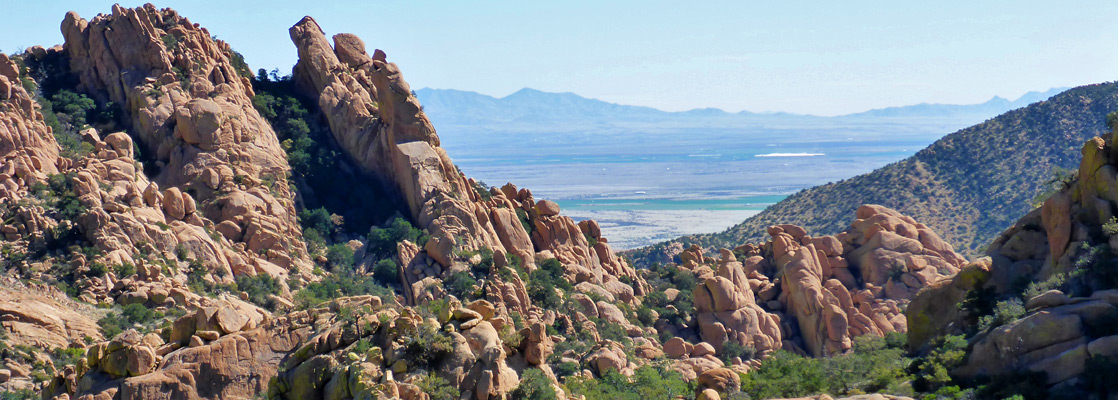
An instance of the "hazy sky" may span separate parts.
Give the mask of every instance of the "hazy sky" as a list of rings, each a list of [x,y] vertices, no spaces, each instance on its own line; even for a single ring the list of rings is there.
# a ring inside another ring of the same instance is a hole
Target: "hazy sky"
[[[1118,79],[1118,1],[941,1],[918,5],[905,1],[775,1],[753,2],[580,1],[548,2],[524,1],[208,1],[164,1],[155,5],[174,8],[244,54],[251,67],[289,71],[297,56],[286,30],[304,15],[313,15],[328,34],[352,32],[363,38],[369,49],[382,48],[402,69],[411,86],[470,90],[500,97],[525,87],[555,92],[571,92],[616,103],[650,106],[671,111],[710,107],[734,111],[783,111],[828,115],[925,102],[965,104],[982,102],[996,95],[1014,98],[1028,91],[1108,81]],[[111,1],[1,1],[5,21],[0,24],[0,51],[11,52],[35,44],[60,44],[59,22],[71,8],[87,19],[111,11]]]

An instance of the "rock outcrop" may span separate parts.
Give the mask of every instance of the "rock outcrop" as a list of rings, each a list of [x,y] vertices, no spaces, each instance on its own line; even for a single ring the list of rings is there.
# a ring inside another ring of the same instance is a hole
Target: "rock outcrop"
[[[762,355],[781,348],[780,322],[777,317],[767,312],[756,303],[756,298],[741,264],[729,250],[723,250],[716,273],[704,279],[701,284],[696,286],[693,296],[695,304],[696,318],[703,344],[709,344],[715,352],[720,352],[725,343],[732,342],[754,349]]]
[[[693,299],[694,313],[667,305],[659,311],[644,306],[651,293],[648,271],[639,271],[614,253],[597,223],[563,217],[560,206],[512,184],[486,188],[457,170],[397,66],[352,34],[334,35],[332,44],[315,21],[307,16],[288,31],[300,57],[293,78],[329,126],[329,146],[340,150],[339,169],[353,170],[399,197],[406,215],[423,233],[371,252],[373,240],[351,230],[323,235],[339,249],[355,251],[356,267],[346,271],[325,255],[310,259],[296,215],[299,186],[286,183],[291,169],[274,130],[254,107],[250,73],[230,47],[174,11],[146,5],[85,20],[70,12],[62,23],[64,46],[31,50],[21,57],[64,59],[77,83],[70,89],[122,108],[123,121],[79,129],[85,153],[65,157],[16,64],[0,54],[0,206],[5,254],[34,254],[35,260],[11,262],[10,275],[58,284],[85,303],[110,305],[112,311],[98,311],[62,296],[13,293],[0,303],[4,341],[50,351],[69,348],[72,366],[55,365],[48,354],[25,356],[50,367],[51,379],[31,385],[22,363],[6,363],[0,378],[59,398],[385,398],[424,399],[433,381],[457,389],[465,399],[507,399],[527,371],[537,369],[557,388],[557,359],[565,372],[593,379],[615,371],[627,376],[649,364],[670,367],[697,384],[699,398],[714,398],[741,385],[739,375],[760,366],[760,359],[780,349],[823,357],[850,350],[852,337],[908,330],[900,310],[924,286],[958,297],[980,284],[946,280],[966,262],[927,227],[884,207],[863,205],[850,229],[835,236],[813,237],[792,224],[771,227],[769,243],[722,250],[717,261],[695,247],[682,252],[680,271],[696,285],[662,292],[664,299]],[[363,278],[391,258],[399,270],[378,270],[376,279],[399,278],[398,298],[367,295],[325,299],[353,289],[379,293],[384,287],[318,287],[305,298],[291,293],[300,286],[346,273]],[[1112,305],[1108,298],[1051,296],[1029,301],[1072,327],[1097,323],[1079,313]],[[1110,354],[1114,339],[1073,337],[1069,334],[1028,348],[1033,352],[1073,343],[1086,354]],[[1043,218],[1053,238],[1069,228],[1068,245],[1049,246],[1051,254],[1076,245],[1075,226],[1054,200]],[[980,343],[984,352],[1006,351],[1003,344],[1050,322],[1011,325]],[[122,334],[102,338],[95,319],[149,312],[154,323],[128,321]],[[967,317],[935,309],[921,327]],[[1035,256],[1027,245],[1005,244],[1002,253],[1028,258]],[[55,194],[41,193],[44,182],[57,189],[70,207],[63,216]],[[943,332],[929,327],[921,333],[930,337]]]
[[[1093,357],[1118,357],[1118,333],[1100,337],[1093,333],[1106,331],[1118,316],[1118,288],[1093,293],[1090,297],[1068,297],[1054,290],[1050,299],[1035,298],[1027,316],[994,329],[975,341],[965,364],[953,372],[961,376],[971,378],[981,375],[994,376],[1022,370],[1043,372],[1049,385],[1066,381],[1084,373],[1087,367],[1087,361]]]
[[[148,205],[165,211],[170,220],[189,220],[188,209],[196,207],[199,217],[213,222],[203,225],[211,231],[216,224],[231,223],[239,228],[247,263],[254,264],[256,259],[285,268],[309,269],[306,253],[295,216],[294,194],[284,182],[290,168],[273,130],[252,106],[253,92],[245,70],[238,71],[229,59],[233,53],[227,43],[213,40],[209,32],[169,9],[157,9],[149,4],[132,10],[115,5],[111,14],[99,15],[88,22],[71,11],[61,24],[71,71],[80,79],[77,89],[99,100],[122,105],[125,120],[134,130],[139,148],[151,156],[158,172],[150,178],[158,186],[138,187]],[[113,148],[118,156],[131,164],[128,149]],[[172,251],[175,243],[163,240],[152,243],[172,245],[159,250]],[[213,250],[209,253],[222,257],[221,252]],[[123,136],[113,144],[124,144]]]
[[[0,324],[6,334],[5,342],[10,346],[17,345],[31,346],[44,349],[55,349],[66,348],[72,343],[82,343],[87,337],[91,340],[100,340],[101,334],[95,318],[99,313],[89,306],[82,306],[53,287],[31,286],[15,282],[2,282],[0,286]]]
[[[6,54],[0,54],[0,202],[13,203],[20,199],[20,192],[36,183],[45,181],[47,176],[58,172],[59,150],[49,127],[45,123],[38,104],[22,85],[21,77],[16,64]],[[14,236],[18,233],[27,233],[35,229],[22,228],[3,232],[6,236]]]
[[[449,267],[455,251],[488,248],[505,250],[488,220],[487,211],[475,202],[478,195],[439,146],[438,136],[395,64],[386,62],[383,51],[369,57],[361,40],[352,35],[335,35],[335,48],[331,47],[323,32],[313,18],[306,17],[290,29],[291,38],[299,52],[299,61],[294,70],[294,76],[300,87],[314,98],[325,113],[335,140],[355,163],[388,186],[394,187],[404,200],[413,219],[430,232],[431,237],[426,246],[427,253],[444,267]]]
[[[761,246],[744,246],[738,250],[750,256],[750,270],[761,274],[753,285],[760,289],[761,300],[783,320],[794,320],[796,324],[788,335],[798,340],[789,341],[789,349],[795,350],[797,346],[814,356],[833,355],[851,349],[852,338],[865,334],[881,336],[889,332],[907,332],[907,322],[902,311],[916,291],[938,280],[952,276],[965,264],[965,259],[925,226],[888,208],[874,205],[864,205],[858,209],[857,218],[848,230],[834,236],[811,237],[801,228],[790,225],[773,226],[768,229],[773,240]]]
[[[1083,156],[1077,175],[1067,180],[1037,208],[1000,235],[987,249],[988,257],[968,266],[950,280],[941,281],[919,292],[908,308],[909,346],[915,349],[924,349],[940,336],[967,334],[970,348],[966,361],[952,371],[952,375],[969,379],[982,376],[993,377],[1024,371],[1044,374],[1045,382],[1054,391],[1074,393],[1092,358],[1102,360],[1118,358],[1118,330],[1114,324],[1118,317],[1118,281],[1112,278],[1112,260],[1118,248],[1111,224],[1118,201],[1115,179],[1116,158],[1113,144],[1115,131],[1110,139],[1094,138],[1085,142]],[[965,299],[998,303],[994,310],[984,310],[979,306],[954,307]]]
[[[451,268],[456,253],[484,249],[518,257],[530,270],[536,261],[551,258],[560,259],[572,283],[589,282],[603,287],[626,302],[632,302],[635,294],[642,294],[647,288],[634,269],[613,253],[594,222],[579,223],[559,214],[558,204],[545,200],[536,201],[527,189],[517,189],[512,183],[499,189],[478,187],[477,183],[461,174],[441,147],[438,136],[396,65],[387,61],[385,54],[378,50],[369,55],[362,40],[351,34],[334,35],[332,47],[316,20],[306,17],[290,29],[290,35],[299,52],[299,61],[294,70],[294,77],[299,86],[315,100],[329,123],[334,140],[357,166],[399,195],[407,206],[411,218],[430,233],[423,257],[414,257],[404,271],[426,270],[420,275],[438,277]],[[423,279],[419,276],[404,283],[410,288]],[[428,258],[438,264],[437,268],[425,262]],[[632,285],[619,282],[622,277],[629,279]],[[413,295],[408,298],[414,304],[417,298]]]

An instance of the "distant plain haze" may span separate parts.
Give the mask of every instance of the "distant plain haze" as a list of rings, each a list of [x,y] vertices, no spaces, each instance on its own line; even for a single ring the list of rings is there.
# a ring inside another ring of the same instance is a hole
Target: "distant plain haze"
[[[364,39],[369,49],[382,48],[401,67],[412,87],[452,88],[501,97],[525,87],[551,92],[569,92],[610,102],[676,111],[710,107],[731,111],[777,111],[821,115],[839,115],[886,107],[923,103],[974,104],[998,96],[1014,99],[1028,91],[1108,81],[1118,78],[1118,53],[1111,51],[1118,38],[1118,2],[1085,1],[889,2],[763,2],[713,1],[690,4],[662,1],[591,1],[539,2],[503,1],[267,1],[158,1],[157,7],[171,7],[236,48],[253,67],[289,72],[297,57],[286,30],[304,15],[312,15],[328,34],[352,32]],[[32,45],[62,43],[59,24],[68,9],[88,18],[111,11],[112,1],[3,1],[6,19],[0,26],[0,51],[13,52]],[[142,2],[125,1],[123,6],[136,7]]]

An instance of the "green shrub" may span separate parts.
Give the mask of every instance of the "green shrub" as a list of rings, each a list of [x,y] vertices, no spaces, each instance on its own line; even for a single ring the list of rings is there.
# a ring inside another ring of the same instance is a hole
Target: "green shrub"
[[[884,338],[868,335],[856,337],[852,353],[826,358],[805,358],[782,350],[763,361],[760,368],[743,377],[741,390],[753,398],[798,397],[821,393],[840,395],[870,392],[880,392],[904,395],[912,391],[903,389],[904,383],[912,379],[905,372],[910,360],[904,356],[905,340],[899,336]]]
[[[460,396],[459,390],[453,386],[446,380],[433,373],[429,373],[416,383],[423,393],[427,394],[431,400],[458,400]]]
[[[459,271],[447,277],[443,284],[448,293],[463,301],[470,299],[476,298],[477,280],[472,277],[468,272],[463,271]]]
[[[10,390],[6,390],[0,393],[0,400],[31,400],[41,398],[34,391],[27,389],[14,389]]]
[[[128,277],[134,275],[136,272],[136,267],[132,263],[124,262],[123,263],[113,266],[114,272],[118,279]]]
[[[409,364],[428,369],[438,364],[444,358],[453,352],[453,340],[448,336],[442,334],[432,326],[428,324],[423,324],[417,328],[416,333],[405,338],[403,349],[405,355],[404,359],[408,360]]]
[[[311,228],[305,228],[303,231],[303,238],[307,246],[308,254],[318,254],[326,248],[326,242],[317,229]]]
[[[79,360],[86,354],[85,349],[81,347],[69,347],[67,348],[56,348],[50,351],[50,356],[56,368],[60,368],[64,366],[72,365],[76,365]]]
[[[490,186],[479,180],[474,183],[474,189],[482,201],[487,201],[492,198],[492,194],[490,191]]]
[[[527,213],[522,209],[516,207],[515,211],[522,226],[529,235],[533,234],[534,228],[530,222]]]
[[[384,299],[392,299],[395,293],[390,289],[378,284],[372,276],[356,274],[348,270],[336,273],[329,274],[319,281],[309,283],[295,294],[295,301],[297,306],[304,309],[317,306],[334,298],[347,296],[374,295]]]
[[[826,377],[819,362],[813,359],[805,358],[785,351],[779,350],[771,356],[763,361],[760,368],[744,376],[741,385],[742,391],[746,393],[752,398],[762,399],[771,398],[789,398],[824,392],[827,386]]]
[[[612,370],[609,371],[599,379],[587,379],[580,377],[568,377],[565,382],[573,395],[585,396],[587,400],[638,400],[688,398],[694,395],[694,388],[693,384],[686,382],[678,372],[660,366],[646,365],[635,370],[631,378]]]
[[[986,315],[981,317],[978,328],[982,331],[986,331],[1008,323],[1014,322],[1024,316],[1026,312],[1024,305],[1020,299],[1014,298],[997,302],[994,308],[993,315]]]
[[[1067,275],[1063,273],[1056,273],[1043,281],[1030,283],[1021,296],[1026,299],[1030,299],[1050,290],[1063,288],[1067,281]]]
[[[247,63],[246,63],[242,54],[234,50],[230,49],[227,54],[234,68],[238,75],[245,78],[254,78],[253,74]]]
[[[1111,219],[1107,222],[1102,225],[1102,230],[1105,235],[1109,237],[1114,237],[1112,236],[1118,235],[1118,217],[1111,217]]]
[[[584,237],[590,246],[592,247],[597,245],[598,241],[597,239],[593,237],[588,233],[583,233]]]
[[[273,311],[276,305],[273,300],[269,299],[269,295],[280,295],[282,288],[280,282],[270,275],[265,273],[254,276],[242,276],[236,279],[236,285],[239,290],[247,294],[250,302]]]
[[[418,243],[419,239],[422,235],[422,231],[413,227],[406,219],[400,218],[395,218],[382,228],[377,227],[373,227],[370,231],[367,238],[368,239],[370,251],[374,254],[381,257],[388,257],[394,255],[397,250],[397,243],[404,240],[408,240],[421,246],[426,243]]]
[[[205,278],[209,271],[200,259],[190,261],[187,273],[187,286],[193,292],[200,295],[213,296],[222,292],[230,292],[236,289],[235,284],[221,284],[214,282],[207,281]],[[226,271],[219,269],[218,272]]]
[[[581,372],[581,368],[578,363],[570,362],[565,362],[559,364],[552,369],[554,373],[559,380],[565,377],[574,375]]]
[[[718,356],[727,365],[731,365],[734,358],[739,358],[743,361],[747,361],[752,359],[757,351],[754,348],[742,345],[735,341],[728,341],[723,343],[721,354]]]
[[[335,231],[335,225],[333,221],[332,214],[324,208],[319,208],[311,210],[305,209],[299,213],[299,219],[300,223],[304,228],[304,230],[313,229],[317,233],[326,237],[332,236]]]
[[[164,45],[165,48],[169,50],[177,46],[179,42],[179,38],[173,34],[165,34],[161,36],[161,41]]]
[[[332,245],[327,248],[326,257],[329,265],[332,271],[351,270],[354,265],[354,251],[347,245],[343,243]]]
[[[98,320],[98,324],[106,338],[112,338],[129,328],[138,325],[142,327],[149,326],[164,318],[164,314],[160,312],[152,310],[141,304],[133,304],[122,307],[119,312],[111,312]]]
[[[73,184],[76,174],[72,173],[49,175],[46,184],[40,183],[31,186],[29,190],[32,194],[44,202],[44,207],[56,214],[59,219],[76,222],[79,217],[85,214],[87,210],[73,190]]]
[[[175,250],[176,258],[179,260],[187,260],[190,254],[187,248],[182,243],[176,244]]]
[[[477,277],[484,277],[488,275],[493,265],[493,251],[487,248],[480,248],[477,253],[481,259],[479,263],[471,266],[471,272]]]
[[[652,326],[655,322],[654,315],[655,315],[651,307],[648,306],[648,304],[643,304],[637,309],[636,314],[637,319],[643,326]]]
[[[100,277],[104,276],[107,272],[108,268],[102,263],[98,262],[93,262],[90,266],[89,270],[88,270],[86,275],[92,277]]]
[[[159,318],[162,318],[163,314],[153,310],[141,304],[137,304],[133,303],[125,306],[122,309],[122,314],[129,322],[142,324],[149,323]]]
[[[538,305],[546,309],[555,309],[562,305],[562,299],[555,291],[556,288],[566,291],[570,291],[572,286],[563,276],[564,271],[561,262],[557,259],[551,258],[541,262],[538,269],[532,272],[529,276],[527,287],[527,291],[530,298]]]
[[[963,335],[952,335],[938,339],[935,343],[935,348],[921,359],[915,361],[917,372],[917,379],[914,384],[915,389],[924,392],[933,392],[947,386],[951,386],[953,382],[949,374],[951,370],[960,365],[965,360],[968,343]]]
[[[373,275],[380,283],[388,285],[400,284],[399,273],[399,266],[391,259],[384,259],[379,261],[374,267],[373,271]]]
[[[529,368],[524,371],[519,384],[510,394],[511,398],[515,399],[536,400],[553,400],[558,398],[549,378],[540,370],[536,368]]]

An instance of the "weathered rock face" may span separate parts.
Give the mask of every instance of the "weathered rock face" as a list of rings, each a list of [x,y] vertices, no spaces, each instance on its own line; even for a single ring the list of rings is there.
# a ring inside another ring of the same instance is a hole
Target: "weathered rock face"
[[[922,289],[910,302],[905,313],[908,329],[907,334],[909,346],[915,350],[921,349],[934,338],[950,334],[962,334],[966,326],[979,316],[970,315],[957,305],[965,300],[972,290],[979,289],[989,280],[991,263],[990,258],[982,258],[966,266],[955,276],[950,279],[941,279]]]
[[[299,61],[294,70],[295,79],[305,91],[318,101],[319,106],[325,113],[335,140],[357,165],[395,189],[404,199],[414,220],[430,232],[431,238],[426,247],[430,255],[444,267],[449,266],[455,250],[475,250],[483,247],[503,249],[483,209],[470,200],[477,195],[440,147],[438,137],[396,65],[386,61],[382,52],[371,58],[359,39],[351,35],[335,37],[337,50],[331,47],[321,29],[313,18],[307,17],[290,29],[291,37],[299,51]]]
[[[964,377],[974,377],[979,375],[994,376],[1018,370],[1028,370],[1046,373],[1048,385],[1063,382],[1082,374],[1086,370],[1087,360],[1094,356],[1111,357],[1118,356],[1118,348],[1112,344],[1118,343],[1118,335],[1094,337],[1088,333],[1094,328],[1103,326],[1118,315],[1118,290],[1096,291],[1092,296],[1070,298],[1063,296],[1060,300],[1034,305],[1027,316],[997,328],[984,335],[975,342],[966,364],[953,372]]]
[[[26,345],[46,349],[65,348],[74,342],[81,343],[86,336],[96,341],[101,338],[100,330],[93,316],[98,314],[90,307],[82,307],[72,300],[66,298],[64,294],[53,288],[47,287],[27,287],[20,283],[3,282],[0,287],[0,324],[6,334],[8,345]]]
[[[134,331],[127,331],[112,340],[89,346],[84,359],[89,367],[71,371],[60,378],[65,384],[55,388],[57,394],[67,393],[73,398],[97,398],[114,393],[122,399],[163,399],[248,398],[269,391],[269,383],[276,375],[284,358],[314,334],[313,318],[305,312],[292,314],[280,319],[272,319],[266,311],[235,299],[205,300],[202,307],[176,321],[170,331],[171,342],[163,343],[158,334],[142,336]],[[112,378],[124,378],[108,382]]]
[[[706,278],[694,291],[694,301],[698,326],[702,340],[718,353],[726,342],[732,342],[754,349],[763,355],[782,347],[779,320],[756,304],[755,297],[742,266],[730,251],[724,250],[715,275]]]
[[[962,333],[969,329],[977,332],[970,340],[970,352],[965,363],[951,372],[960,377],[995,376],[1016,371],[1044,372],[1048,385],[1058,385],[1053,388],[1074,388],[1071,382],[1086,371],[1088,359],[1096,356],[1113,357],[1118,351],[1113,322],[1118,316],[1118,292],[1107,279],[1097,277],[1098,270],[1111,267],[1099,257],[1113,256],[1118,241],[1106,233],[1102,225],[1111,220],[1118,198],[1115,182],[1114,141],[1096,137],[1086,142],[1077,176],[1048,198],[1041,207],[1026,215],[996,239],[987,250],[988,257],[965,268],[951,280],[938,282],[919,293],[907,310],[910,346],[917,350],[939,336]],[[977,329],[978,316],[948,305],[957,303],[971,293],[980,293],[1004,301],[1022,301],[1026,315],[985,329]],[[1023,292],[1033,297],[1022,297],[1020,282],[1062,282],[1043,293]],[[1078,273],[1086,278],[1075,278]]]
[[[798,340],[788,342],[792,350],[801,344],[808,353],[816,356],[831,355],[851,349],[853,337],[868,334],[882,336],[887,333],[907,331],[907,322],[901,310],[918,290],[938,280],[953,276],[966,260],[925,226],[888,208],[874,205],[864,205],[857,211],[857,218],[847,231],[834,236],[811,237],[801,228],[790,225],[773,226],[768,229],[774,240],[763,246],[765,251],[771,251],[772,261],[756,259],[757,270],[771,275],[774,281],[779,280],[779,293],[764,290],[773,284],[760,280],[754,286],[761,287],[764,300],[779,299],[782,303],[781,320],[785,314],[797,322]],[[759,254],[763,249],[753,246],[750,254]]]
[[[50,129],[43,121],[43,116],[38,110],[39,106],[21,84],[21,80],[15,63],[4,54],[0,54],[0,202],[14,202],[19,199],[19,192],[35,183],[44,181],[47,175],[57,173],[59,160],[58,148]],[[25,228],[18,231],[26,233],[32,231]],[[8,235],[16,232],[3,232]]]
[[[595,224],[577,224],[568,217],[560,216],[558,204],[547,201],[536,202],[529,191],[509,184],[499,190],[482,188],[459,173],[440,145],[436,132],[395,64],[387,62],[385,54],[378,50],[369,55],[362,40],[350,34],[335,35],[333,47],[313,18],[306,17],[288,31],[299,52],[299,61],[294,70],[294,78],[301,88],[317,101],[329,123],[334,140],[357,166],[395,191],[404,201],[413,220],[428,231],[430,238],[424,247],[425,257],[414,257],[405,270],[418,272],[404,284],[410,288],[428,276],[437,278],[450,268],[458,251],[486,248],[509,255],[516,255],[530,269],[537,260],[559,258],[572,282],[588,282],[602,286],[628,303],[648,289],[634,269],[615,255]],[[627,277],[633,285],[620,283],[621,277]],[[424,262],[428,258],[438,264],[438,268]],[[418,299],[413,294],[408,300],[414,304]]]
[[[169,9],[159,10],[150,4],[133,10],[114,5],[112,14],[98,16],[89,22],[70,12],[61,25],[71,69],[80,79],[78,89],[102,100],[120,104],[144,151],[153,155],[160,172],[151,179],[160,187],[172,189],[173,199],[153,194],[172,221],[187,218],[187,210],[200,203],[201,216],[217,224],[229,221],[240,228],[247,253],[266,262],[284,267],[293,266],[310,269],[295,217],[294,196],[287,184],[265,185],[261,182],[284,181],[289,169],[284,154],[270,126],[253,108],[251,100],[253,94],[248,79],[235,69],[229,58],[233,51],[223,42],[213,40],[208,32]]]

